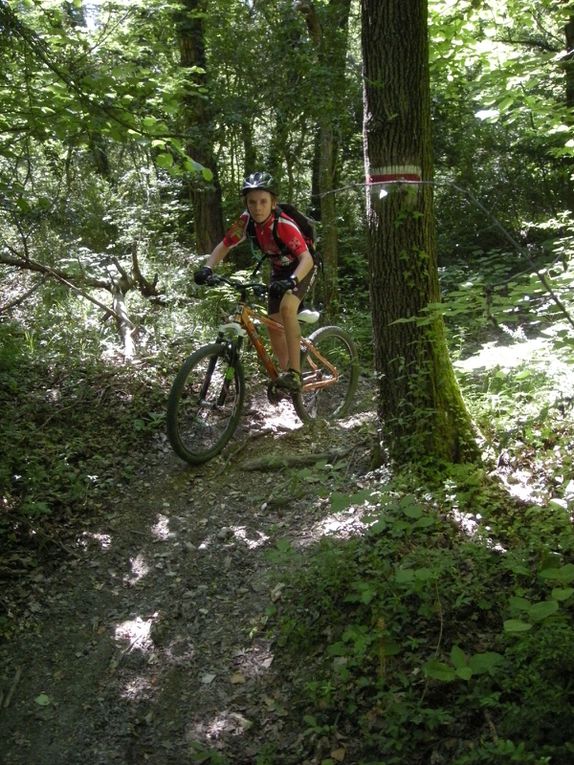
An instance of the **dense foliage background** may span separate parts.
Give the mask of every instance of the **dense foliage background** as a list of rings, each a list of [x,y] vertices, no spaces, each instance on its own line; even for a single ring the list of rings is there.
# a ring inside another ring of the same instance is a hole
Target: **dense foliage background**
[[[163,437],[165,393],[185,352],[210,334],[218,298],[202,300],[190,276],[205,255],[202,199],[208,198],[214,232],[241,210],[238,189],[245,172],[264,167],[276,174],[284,198],[315,214],[325,240],[336,223],[336,277],[341,319],[359,341],[365,373],[371,370],[370,319],[366,304],[367,284],[359,15],[356,3],[250,0],[92,2],[51,0],[0,0],[0,235],[1,573],[14,587],[1,593],[0,632],[16,633],[27,581],[41,557],[66,555],[66,537],[83,514],[98,512],[117,480],[129,483],[142,451]],[[388,511],[365,542],[325,546],[310,563],[289,566],[296,571],[292,612],[277,616],[288,655],[303,646],[330,658],[299,691],[313,741],[326,736],[342,714],[348,731],[364,742],[360,762],[429,762],[434,732],[448,723],[458,726],[434,763],[570,763],[573,745],[566,737],[572,672],[563,662],[572,639],[572,434],[573,136],[574,74],[572,47],[574,4],[565,0],[433,0],[429,9],[436,208],[441,282],[449,345],[467,403],[482,435],[487,470],[461,467],[410,482],[405,478],[368,501]],[[430,648],[424,633],[439,604],[454,613],[448,640]],[[471,543],[451,521],[467,513],[491,525]],[[421,621],[417,636],[389,673],[382,664],[396,654],[412,617]],[[493,488],[485,472],[499,468],[524,504]],[[327,135],[335,159],[328,184],[320,170]],[[499,731],[488,737],[494,709],[503,709]],[[493,614],[495,600],[505,603],[505,627]],[[319,601],[325,608],[312,620],[306,607]],[[372,723],[379,708],[386,710],[384,727]],[[245,251],[228,268],[251,263]],[[497,543],[511,551],[501,566]]]

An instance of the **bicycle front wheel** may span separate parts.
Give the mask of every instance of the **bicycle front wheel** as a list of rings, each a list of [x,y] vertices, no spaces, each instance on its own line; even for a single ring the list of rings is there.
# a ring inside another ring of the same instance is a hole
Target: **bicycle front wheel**
[[[334,419],[344,416],[349,410],[358,384],[359,372],[358,354],[353,340],[347,332],[337,326],[326,326],[317,330],[309,336],[310,348],[302,350],[301,365],[303,384],[301,391],[293,395],[294,408],[303,422],[319,418]]]
[[[239,359],[231,360],[228,349],[220,344],[212,344],[199,349],[185,361],[175,379],[168,398],[167,411],[167,432],[170,443],[177,455],[190,464],[200,464],[217,455],[229,441],[237,427],[241,413],[245,392],[244,373]]]

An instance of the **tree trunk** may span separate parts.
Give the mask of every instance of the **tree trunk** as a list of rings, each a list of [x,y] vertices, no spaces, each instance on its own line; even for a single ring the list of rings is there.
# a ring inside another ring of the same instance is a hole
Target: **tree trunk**
[[[200,179],[193,179],[187,184],[193,211],[196,240],[199,253],[210,252],[221,239],[224,233],[220,185],[214,156],[213,121],[210,106],[210,100],[197,93],[190,83],[189,91],[193,94],[183,98],[182,112],[186,133],[190,136],[186,150],[193,159],[213,171],[213,182],[208,186]],[[181,66],[190,70],[190,75],[193,85],[208,86],[207,67],[204,40],[204,17],[206,10],[206,0],[182,0],[181,9],[176,14]]]
[[[296,7],[304,15],[310,37],[316,47],[318,80],[315,86],[318,133],[315,147],[317,154],[313,169],[317,186],[313,188],[315,205],[319,199],[321,230],[321,249],[325,267],[321,298],[329,316],[335,316],[338,311],[339,294],[338,289],[338,239],[336,199],[334,193],[338,154],[337,106],[339,102],[338,95],[344,88],[350,0],[331,0],[322,11],[309,0],[299,0]]]
[[[449,359],[441,313],[431,184],[417,183],[431,180],[432,174],[430,106],[427,28],[427,0],[362,0],[362,42],[364,66],[364,139],[366,174],[370,184],[367,202],[370,275],[376,369],[379,377],[379,413],[384,446],[395,461],[404,464],[431,458],[457,462],[477,459],[478,453],[471,420],[467,412]]]
[[[574,121],[571,116],[574,112],[574,15],[571,15],[565,27],[566,49],[566,56],[564,60],[564,64],[566,83],[566,104],[569,110],[570,118],[570,126]],[[574,160],[567,158],[567,162],[571,172],[570,176],[567,180],[566,201],[569,210],[574,214],[574,185],[572,181],[572,172],[574,168]]]

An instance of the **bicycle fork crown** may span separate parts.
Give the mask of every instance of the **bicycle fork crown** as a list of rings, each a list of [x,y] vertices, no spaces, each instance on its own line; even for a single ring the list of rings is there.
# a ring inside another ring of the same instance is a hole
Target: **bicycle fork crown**
[[[247,336],[247,331],[237,322],[229,322],[219,326],[218,331],[222,336],[230,338],[241,337]]]

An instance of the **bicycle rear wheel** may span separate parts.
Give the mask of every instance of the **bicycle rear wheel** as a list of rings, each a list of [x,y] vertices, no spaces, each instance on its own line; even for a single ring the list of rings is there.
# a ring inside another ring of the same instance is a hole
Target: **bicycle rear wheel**
[[[243,369],[239,360],[231,361],[228,349],[220,344],[212,344],[198,349],[185,361],[175,379],[168,398],[167,411],[167,433],[171,446],[179,457],[191,464],[200,464],[217,455],[231,438],[237,427],[243,405],[245,390]]]
[[[353,340],[345,330],[335,326],[327,326],[314,331],[308,339],[314,348],[302,351],[301,364],[303,387],[301,391],[293,395],[294,408],[303,422],[319,418],[334,419],[344,416],[351,406],[358,382],[359,374],[358,354]]]

